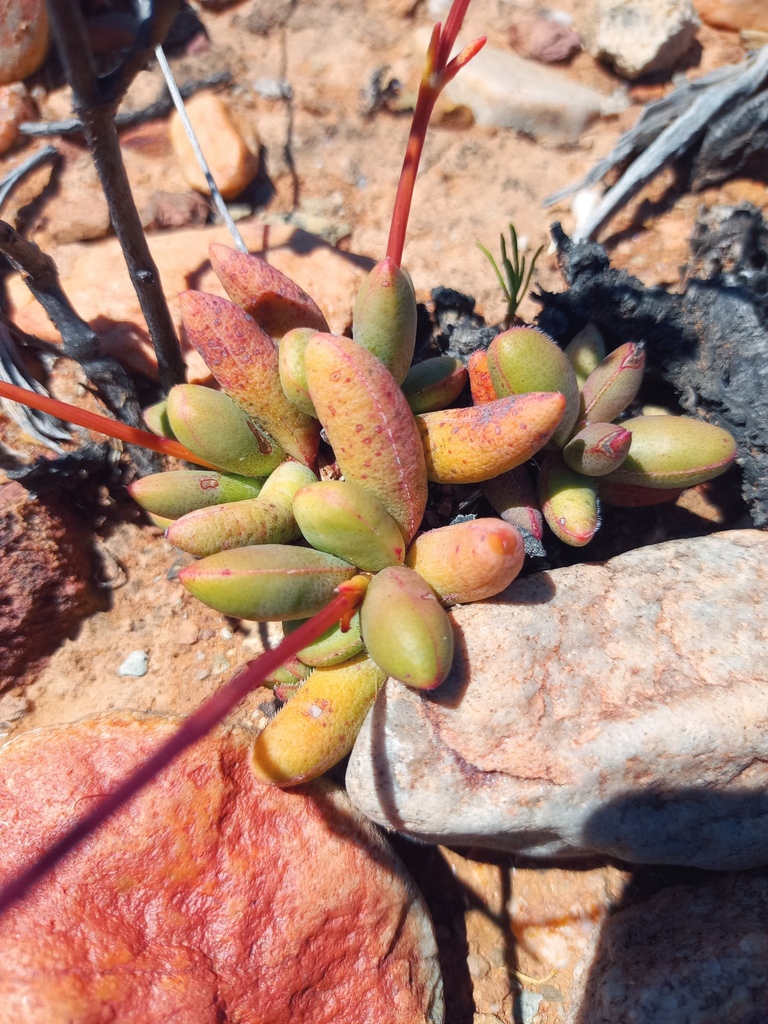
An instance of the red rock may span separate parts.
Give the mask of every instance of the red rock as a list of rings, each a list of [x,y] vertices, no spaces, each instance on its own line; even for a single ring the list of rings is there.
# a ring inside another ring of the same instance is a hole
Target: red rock
[[[142,225],[146,231],[180,228],[188,226],[205,224],[209,211],[208,202],[198,195],[157,191],[152,194],[141,213]]]
[[[226,103],[217,95],[201,92],[190,99],[186,105],[188,115],[214,180],[225,199],[233,199],[243,191],[255,177],[259,168],[259,142],[255,132],[237,120]],[[211,192],[178,113],[174,112],[169,123],[170,138],[186,179],[191,187],[204,194]]]
[[[77,311],[99,333],[102,350],[137,371],[156,378],[156,363],[144,320],[116,237],[88,244],[72,243],[54,250],[63,288]],[[350,258],[314,236],[285,224],[268,226],[252,218],[237,224],[248,247],[291,278],[317,301],[334,332],[341,333],[350,325],[356,293],[368,269],[367,261]],[[195,288],[223,297],[226,293],[210,266],[208,255],[210,243],[232,244],[227,227],[210,225],[202,228],[188,228],[152,234],[148,240],[176,326],[182,327],[177,294],[189,288],[192,280]],[[45,340],[60,342],[60,336],[19,275],[12,275],[6,280],[14,321],[24,330]],[[184,353],[190,383],[210,380],[210,373],[189,343]],[[268,240],[268,252],[262,248]]]
[[[413,1024],[442,1021],[442,991],[432,930],[423,902],[386,843],[336,786],[323,781],[287,792],[257,783],[247,764],[248,733],[221,729],[184,754],[106,827],[89,839],[0,921],[0,1024],[65,1021],[82,1024],[113,1020],[128,1024],[173,1020],[190,1024],[244,1022],[279,1024]],[[125,713],[23,734],[0,750],[0,830],[4,878],[45,848],[54,834],[85,812],[176,727],[169,719]]]
[[[0,86],[0,155],[6,153],[17,141],[19,137],[18,125],[24,121],[35,119],[36,115],[33,102],[22,82],[9,85]]]
[[[553,18],[540,16],[522,16],[516,19],[509,31],[510,46],[521,56],[544,63],[555,63],[567,60],[581,49],[581,40],[572,27]]]
[[[33,498],[20,484],[13,482],[0,487],[0,633],[0,688],[25,673],[33,663],[48,654],[79,621],[98,606],[91,584],[92,562],[89,539],[81,521],[58,499],[51,496]]]
[[[1,0],[0,5],[0,84],[6,84],[22,80],[38,69],[42,64],[47,53],[49,38],[49,24],[45,0]]]
[[[768,31],[768,6],[764,0],[692,0],[699,15],[704,22],[715,27],[735,31],[741,30]]]

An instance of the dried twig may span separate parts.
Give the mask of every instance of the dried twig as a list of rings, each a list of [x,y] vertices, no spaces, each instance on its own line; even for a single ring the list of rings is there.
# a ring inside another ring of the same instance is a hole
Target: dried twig
[[[623,136],[608,156],[598,163],[584,179],[547,198],[543,205],[550,206],[569,195],[595,184],[613,168],[633,159],[629,166],[613,187],[608,190],[588,220],[579,227],[574,239],[593,240],[603,225],[665,166],[689,152],[740,105],[757,93],[768,82],[768,45],[739,65],[720,69],[692,83],[687,83],[663,99],[646,107],[637,125]]]
[[[198,163],[204,175],[213,200],[220,215],[228,229],[238,249],[245,254],[249,251],[230,214],[222,195],[211,173],[209,166],[201,148],[184,105],[183,99],[174,78],[161,45],[156,47],[155,54],[174,104]]]
[[[166,390],[184,379],[184,367],[173,323],[162,288],[157,268],[149,250],[122,159],[114,118],[119,79],[108,75],[109,80],[97,79],[79,5],[63,0],[49,0],[51,24],[58,51],[73,93],[73,108],[83,124],[84,131],[107,201],[113,226],[121,246],[157,356],[161,384]],[[128,62],[121,66],[123,75],[135,64]],[[165,9],[175,5],[157,3],[154,7]]]
[[[47,161],[57,159],[59,155],[55,147],[51,146],[46,146],[29,157],[10,172],[0,183],[0,208],[4,204],[13,189],[25,175]]]
[[[119,130],[166,117],[174,107],[170,93],[165,90],[163,95],[155,102],[139,110],[119,111],[115,116],[115,126]],[[19,126],[20,134],[30,137],[40,137],[82,135],[84,128],[82,121],[78,118],[71,118],[54,122],[38,121],[22,122]],[[233,75],[228,71],[220,71],[200,79],[183,84],[178,88],[182,98],[187,99],[200,90],[225,85],[231,81]]]
[[[132,383],[125,371],[116,361],[100,356],[98,337],[91,327],[77,314],[61,286],[57,268],[52,258],[41,251],[36,244],[22,237],[6,222],[0,220],[0,252],[4,253],[14,268],[21,273],[31,292],[40,303],[62,337],[63,353],[79,362],[89,381],[100,393],[108,407],[120,420],[139,427],[143,422],[140,405]],[[152,461],[141,448],[131,447],[131,454],[138,466],[148,471],[152,469]]]
[[[41,251],[36,244],[22,237],[6,222],[0,220],[0,252],[4,253],[14,268],[21,273],[31,292],[40,303],[62,337],[65,354],[81,363],[93,360],[98,356],[98,337],[89,325],[78,316],[61,287],[57,268],[52,258]]]

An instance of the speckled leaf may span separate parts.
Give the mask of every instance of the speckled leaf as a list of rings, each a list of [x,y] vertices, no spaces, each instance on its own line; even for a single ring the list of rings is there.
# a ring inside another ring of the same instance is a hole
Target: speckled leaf
[[[473,404],[478,406],[498,399],[488,368],[488,355],[487,350],[477,349],[470,357],[468,361],[468,373]]]
[[[440,483],[477,483],[488,480],[520,465],[546,444],[559,424],[565,409],[565,397],[558,393],[533,393],[511,396],[478,406],[430,413],[416,417],[423,443],[429,480]]]
[[[516,578],[522,567],[525,555],[523,538],[517,529],[502,520],[493,518],[480,518],[443,527],[420,534],[410,546],[405,564],[414,570],[431,586],[444,604],[466,603],[483,600],[501,592]]]
[[[172,388],[167,398],[167,417],[174,434],[188,449],[224,471],[246,476],[267,477],[286,457],[286,453],[269,438],[254,427],[238,404],[222,392],[196,385],[182,384]]]
[[[334,667],[315,669],[307,681],[259,735],[252,748],[251,765],[257,779],[264,783],[288,786],[307,781],[327,771],[351,750],[362,723],[386,678],[385,673],[363,653],[354,658]]]
[[[376,357],[352,340],[319,333],[306,345],[305,366],[310,395],[333,448],[340,468],[346,480],[359,484],[378,498],[399,525],[406,539],[410,540],[420,525],[427,499],[427,482],[423,450],[413,415],[396,381]]]
[[[185,331],[223,389],[259,427],[278,442],[292,457],[306,465],[314,465],[319,445],[319,425],[316,420],[299,411],[287,398],[280,384],[277,347],[269,335],[260,328],[253,318],[232,302],[206,293],[189,291],[179,295]]]
[[[286,545],[266,545],[240,548],[211,555],[179,571],[179,579],[186,589],[205,604],[225,614],[255,621],[285,620],[309,617],[323,608],[332,599],[336,586],[356,575],[357,569],[333,556],[310,549]]]
[[[253,254],[246,254],[219,243],[213,243],[208,250],[214,270],[231,300],[251,315],[266,333],[276,339],[281,337],[288,331],[297,327],[310,327],[316,330],[327,331],[328,325],[322,313],[312,298],[293,281],[277,269]]]

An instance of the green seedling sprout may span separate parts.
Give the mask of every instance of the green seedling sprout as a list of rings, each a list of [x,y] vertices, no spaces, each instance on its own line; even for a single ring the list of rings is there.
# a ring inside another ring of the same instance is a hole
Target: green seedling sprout
[[[507,304],[505,323],[506,328],[512,327],[517,309],[528,289],[533,271],[544,246],[540,246],[527,265],[526,257],[520,254],[517,233],[514,225],[510,222],[509,231],[512,248],[512,258],[508,257],[506,241],[502,232],[500,236],[501,266],[500,268],[491,252],[478,241],[476,245],[488,260],[498,280]]]

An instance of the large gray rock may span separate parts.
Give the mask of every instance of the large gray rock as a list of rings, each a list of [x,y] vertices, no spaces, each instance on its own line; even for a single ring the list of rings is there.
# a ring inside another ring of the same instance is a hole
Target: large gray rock
[[[619,911],[605,920],[597,943],[577,967],[574,973],[575,984],[567,1024],[764,1024],[768,1002],[768,935],[765,928],[768,911],[768,880],[763,873],[716,877],[701,885],[666,888],[646,901]]]
[[[603,113],[616,112],[606,96],[573,80],[566,73],[548,68],[512,53],[487,46],[445,88],[445,98],[451,102],[471,109],[476,124],[481,126],[510,128],[536,139],[558,145],[575,145],[591,124]]]
[[[516,580],[501,597],[452,612],[458,636],[456,662],[448,680],[432,694],[417,693],[389,680],[361,731],[348,768],[347,787],[355,803],[376,822],[429,841],[479,845],[549,857],[606,854],[637,862],[741,868],[768,863],[768,602],[768,534],[746,529],[638,549],[599,565],[583,564]]]

